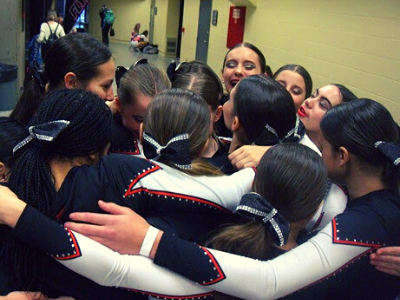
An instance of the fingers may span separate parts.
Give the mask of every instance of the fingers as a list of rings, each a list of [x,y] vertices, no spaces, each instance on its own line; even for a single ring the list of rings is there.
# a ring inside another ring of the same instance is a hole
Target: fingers
[[[74,221],[82,222],[87,223],[99,225],[102,225],[107,224],[109,215],[105,214],[92,213],[86,212],[76,212],[70,214],[70,219]]]
[[[393,275],[400,276],[400,247],[387,247],[385,248],[380,248],[377,252],[370,255],[370,263],[375,266],[377,270],[388,273]]]
[[[392,275],[399,276],[400,276],[400,271],[398,270],[393,269],[389,268],[387,268],[376,266],[376,269],[382,272],[384,272]]]
[[[382,255],[394,255],[399,257],[400,260],[400,246],[398,247],[387,247],[381,248],[377,250],[377,254]]]
[[[100,208],[106,212],[107,212],[114,215],[127,214],[132,211],[132,210],[126,207],[121,206],[111,202],[105,202],[101,200],[99,200],[98,203]]]
[[[246,157],[246,156],[242,148],[240,148],[228,155],[228,158],[233,166],[238,169],[242,169],[244,165],[243,161]]]

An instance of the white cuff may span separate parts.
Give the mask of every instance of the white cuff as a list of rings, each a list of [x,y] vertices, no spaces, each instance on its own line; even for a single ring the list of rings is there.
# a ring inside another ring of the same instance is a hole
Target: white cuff
[[[150,226],[143,241],[139,254],[143,256],[149,257],[150,253],[154,243],[159,231],[157,228]]]

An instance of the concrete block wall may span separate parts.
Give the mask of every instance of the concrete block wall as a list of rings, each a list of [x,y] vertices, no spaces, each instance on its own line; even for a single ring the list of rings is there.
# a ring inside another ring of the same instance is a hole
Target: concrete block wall
[[[400,122],[400,46],[400,2],[395,0],[371,1],[354,0],[349,2],[344,0],[327,1],[307,0],[302,1],[290,0],[258,1],[257,8],[247,7],[244,41],[252,42],[263,51],[269,65],[275,70],[285,64],[291,63],[302,64],[311,74],[316,88],[334,82],[345,84],[360,97],[367,97],[379,101],[390,110],[397,122]],[[218,26],[211,26],[209,56],[209,63],[216,71],[220,72],[224,55],[228,49],[226,47],[226,34],[228,25],[229,7],[233,4],[227,0],[213,0],[213,8],[218,10]]]

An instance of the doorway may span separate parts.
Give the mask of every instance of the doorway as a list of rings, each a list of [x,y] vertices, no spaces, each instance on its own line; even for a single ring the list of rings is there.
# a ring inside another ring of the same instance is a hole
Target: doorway
[[[157,13],[156,0],[151,0],[150,15],[149,33],[149,41],[152,45],[153,44],[154,28],[155,19],[155,15],[157,15]]]
[[[182,39],[182,26],[183,22],[184,6],[184,0],[180,0],[179,18],[178,33],[177,43],[176,56],[178,58],[180,58],[181,45]]]
[[[211,17],[212,5],[212,0],[201,0],[200,2],[199,17],[198,30],[196,50],[196,59],[207,63],[208,48],[209,42],[209,37]]]

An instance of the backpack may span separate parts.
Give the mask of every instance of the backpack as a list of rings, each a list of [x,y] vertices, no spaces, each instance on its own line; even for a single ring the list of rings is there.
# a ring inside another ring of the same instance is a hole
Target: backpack
[[[51,28],[49,24],[50,23],[47,23],[49,27],[50,32],[50,36],[49,37],[46,41],[46,48],[50,48],[55,42],[58,38],[56,34],[59,24],[57,24],[56,28],[53,33],[51,30]]]
[[[143,50],[143,53],[152,54],[158,54],[159,52],[158,47],[157,47],[150,45],[146,45]]]
[[[104,22],[107,24],[112,25],[114,23],[115,17],[112,10],[111,9],[107,9],[105,12]]]

